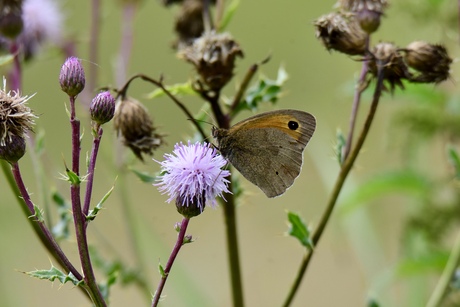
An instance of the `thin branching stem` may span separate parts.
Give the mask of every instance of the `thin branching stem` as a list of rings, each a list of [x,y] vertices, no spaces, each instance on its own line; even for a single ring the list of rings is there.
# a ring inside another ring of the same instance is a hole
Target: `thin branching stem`
[[[94,133],[93,145],[91,151],[90,157],[87,174],[88,175],[87,180],[86,190],[83,209],[83,215],[84,217],[88,215],[90,206],[93,187],[94,178],[94,174],[98,152],[101,140],[103,134],[103,130],[100,125],[96,125]],[[87,223],[84,224],[87,226]]]
[[[378,75],[373,97],[371,106],[365,122],[357,141],[355,147],[351,150],[350,154],[343,164],[338,176],[325,210],[318,225],[313,233],[311,240],[312,240],[313,246],[317,245],[331,216],[336,203],[345,181],[357,158],[367,136],[374,118],[382,92],[383,84],[383,72],[380,64],[378,67]],[[285,307],[290,306],[299,288],[315,249],[309,249],[303,259],[293,284],[283,305]]]
[[[456,240],[449,257],[448,261],[440,278],[426,306],[427,307],[435,307],[442,306],[442,302],[449,291],[450,285],[460,263],[460,233],[459,233]]]
[[[152,304],[152,307],[154,307],[158,305],[160,298],[169,274],[171,270],[173,264],[181,248],[184,244],[184,240],[188,224],[190,220],[188,218],[184,218],[181,223],[180,228],[176,242],[174,247],[171,253],[167,263],[162,273],[162,277],[155,293]]]

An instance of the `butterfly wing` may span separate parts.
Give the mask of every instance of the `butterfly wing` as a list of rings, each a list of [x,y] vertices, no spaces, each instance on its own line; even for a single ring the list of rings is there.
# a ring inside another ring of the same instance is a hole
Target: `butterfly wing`
[[[303,159],[302,152],[313,134],[316,126],[316,120],[312,115],[306,112],[294,110],[281,110],[259,114],[241,122],[231,128],[225,138],[219,143],[221,152],[244,177],[256,185],[269,197],[275,197],[284,193],[293,183],[300,173]]]

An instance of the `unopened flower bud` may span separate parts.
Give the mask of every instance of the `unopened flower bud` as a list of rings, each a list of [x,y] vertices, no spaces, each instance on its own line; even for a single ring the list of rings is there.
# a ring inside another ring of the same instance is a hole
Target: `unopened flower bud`
[[[366,50],[366,33],[361,28],[352,14],[335,13],[331,13],[321,17],[314,22],[314,25],[316,29],[316,36],[328,50],[332,49],[349,55],[363,55]]]
[[[143,162],[142,153],[152,155],[154,150],[158,148],[163,142],[162,136],[156,133],[155,132],[155,128],[146,108],[138,101],[129,97],[127,97],[120,100],[117,104],[114,117],[114,126],[117,133],[121,138],[124,145],[129,147],[138,158]]]
[[[212,90],[219,91],[232,78],[233,74],[234,64],[236,57],[243,57],[243,53],[237,42],[233,40],[230,34],[226,33],[218,34],[213,32],[202,35],[200,38],[194,40],[192,45],[185,48],[179,53],[179,57],[183,58],[194,65],[203,82]]]
[[[178,35],[177,49],[180,50],[185,47],[190,45],[193,41],[195,39],[201,36],[204,31],[203,12],[203,5],[204,5],[202,0],[188,0],[183,3],[180,9],[179,13],[176,17],[175,24],[175,30]]]
[[[180,197],[176,198],[176,206],[177,210],[180,214],[186,218],[191,218],[199,215],[203,212],[205,207],[203,204],[204,204],[206,199],[205,197],[200,195],[201,196],[196,196],[191,200],[185,200]]]
[[[431,44],[421,41],[415,41],[408,45],[406,49],[405,60],[410,67],[420,72],[421,74],[414,77],[412,81],[427,83],[437,83],[446,80],[449,76],[450,64],[452,63],[452,59],[448,55],[446,48],[444,46],[436,44]]]
[[[61,84],[61,89],[71,97],[75,97],[84,89],[85,85],[85,75],[84,70],[79,59],[75,57],[69,57],[62,66],[59,78],[60,86]]]
[[[356,13],[356,18],[359,23],[361,27],[366,33],[370,34],[376,31],[380,25],[380,21],[382,13],[375,11],[367,9],[363,9]]]
[[[0,4],[0,32],[3,36],[14,39],[22,32],[24,25],[22,15],[22,1],[5,1]]]
[[[90,109],[91,119],[100,125],[101,125],[109,121],[114,117],[115,107],[115,100],[112,96],[109,91],[100,92],[91,102]]]
[[[12,164],[16,163],[18,160],[24,156],[26,149],[26,144],[24,138],[16,135],[12,135],[3,142],[0,146],[0,159],[5,160]]]

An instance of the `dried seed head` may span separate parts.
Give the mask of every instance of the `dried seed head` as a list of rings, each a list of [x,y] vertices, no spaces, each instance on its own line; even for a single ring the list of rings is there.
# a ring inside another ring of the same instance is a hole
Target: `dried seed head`
[[[26,102],[32,97],[22,96],[16,91],[12,91],[6,92],[6,81],[4,77],[3,82],[3,89],[0,89],[0,146],[5,146],[5,144],[12,142],[12,137],[17,136],[23,138],[27,131],[33,131],[34,118],[36,117],[28,106],[27,108]]]
[[[84,89],[85,85],[85,74],[83,68],[79,59],[75,57],[69,57],[62,66],[59,78],[60,86],[61,84],[61,89],[71,97],[75,97]]]
[[[6,142],[0,145],[0,159],[5,160],[12,164],[16,163],[21,158],[22,158],[25,153],[26,149],[26,144],[24,138],[16,135],[14,135],[7,139],[6,138]]]
[[[372,56],[369,62],[369,70],[376,78],[380,67],[382,71],[385,82],[386,80],[390,85],[392,92],[396,85],[403,88],[402,79],[406,79],[410,80],[412,76],[408,69],[400,53],[400,51],[395,45],[391,43],[387,43],[383,42],[378,44],[373,48],[371,52]]]
[[[154,150],[158,148],[163,142],[162,136],[155,133],[155,128],[146,108],[138,101],[132,98],[124,98],[118,101],[115,111],[114,120],[114,126],[117,133],[121,137],[123,144],[131,149],[138,159],[139,158],[143,162],[142,153],[152,155]]]
[[[191,44],[193,40],[201,36],[204,31],[203,14],[203,0],[187,0],[182,5],[179,13],[176,17],[175,26],[175,30],[179,37],[178,40],[177,49],[179,50]]]
[[[407,65],[421,73],[414,77],[411,81],[426,83],[438,83],[445,80],[449,77],[450,65],[452,63],[452,59],[448,55],[447,50],[444,46],[436,44],[431,44],[421,41],[415,41],[410,44],[403,50],[406,52],[404,58],[407,64]]]
[[[0,34],[8,38],[13,39],[17,37],[22,31],[24,25],[22,15],[22,1],[5,1],[5,0],[0,3]]]
[[[314,25],[316,29],[316,36],[328,50],[332,49],[349,55],[364,55],[366,48],[366,33],[361,28],[352,14],[336,13],[331,13],[321,17],[314,22]]]
[[[388,1],[386,0],[339,0],[336,6],[346,11],[353,12],[358,12],[365,9],[370,10],[376,12],[383,13],[385,9],[386,9],[388,5]]]
[[[233,40],[230,34],[226,33],[219,34],[212,32],[203,34],[200,38],[194,40],[193,44],[183,49],[178,55],[179,57],[184,59],[194,65],[204,84],[206,84],[212,90],[219,91],[233,76],[234,63],[237,56],[243,57],[243,53],[237,42]]]
[[[115,100],[112,96],[109,91],[100,92],[92,101],[90,107],[91,119],[100,125],[101,125],[109,121],[114,117],[115,107]]]

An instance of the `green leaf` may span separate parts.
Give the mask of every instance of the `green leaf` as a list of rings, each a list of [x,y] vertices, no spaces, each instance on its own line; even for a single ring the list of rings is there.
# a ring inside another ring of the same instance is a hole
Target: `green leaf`
[[[150,183],[155,183],[158,177],[158,176],[153,175],[148,173],[139,171],[134,169],[131,169],[131,170],[142,182],[152,184]]]
[[[161,264],[160,262],[158,265],[159,272],[162,278],[166,278],[166,273],[162,265]]]
[[[337,160],[339,163],[339,165],[342,165],[344,161],[343,160],[343,150],[346,144],[346,140],[344,135],[342,131],[341,130],[337,130],[336,137],[337,141],[335,150],[336,154]]]
[[[372,299],[369,299],[367,303],[367,307],[379,307],[380,305],[376,300],[371,298]]]
[[[370,203],[374,199],[379,198],[385,195],[398,192],[422,198],[427,198],[433,187],[433,184],[423,176],[412,171],[404,170],[402,171],[397,171],[384,173],[379,175],[375,175],[370,179],[350,193],[347,198],[343,202],[343,206],[339,209],[345,214],[349,213],[360,207]]]
[[[106,193],[100,201],[95,207],[94,209],[90,210],[87,217],[86,216],[86,220],[91,221],[95,219],[99,211],[103,209],[102,204],[106,201],[113,191],[114,190],[114,186],[112,186],[110,190]]]
[[[304,222],[298,214],[289,211],[287,212],[288,216],[288,220],[290,224],[289,227],[288,233],[289,235],[298,239],[302,245],[309,249],[313,249],[313,244],[310,237],[310,231]]]
[[[82,182],[80,178],[77,174],[70,170],[71,169],[66,168],[66,173],[67,175],[66,180],[72,184],[73,185],[78,185]]]
[[[33,206],[35,213],[29,217],[34,218],[35,218],[36,221],[40,222],[44,222],[43,212],[42,211],[39,207],[34,204],[33,205]]]
[[[240,102],[234,112],[234,116],[235,115],[242,110],[247,109],[252,110],[256,110],[259,106],[260,103],[270,103],[275,104],[280,96],[281,95],[282,87],[287,80],[288,76],[284,68],[280,67],[278,71],[277,80],[272,80],[262,76],[259,79],[255,85],[248,89],[243,100]]]
[[[460,158],[456,150],[453,146],[449,145],[447,149],[448,151],[448,155],[449,161],[452,165],[453,166],[455,171],[455,175],[456,179],[460,179]]]
[[[71,273],[68,274],[68,275],[64,273],[60,270],[53,266],[52,265],[50,270],[38,270],[27,272],[22,272],[28,275],[39,279],[52,281],[59,280],[60,283],[63,284],[70,282],[76,286],[80,285],[84,283],[84,280],[80,281]]]
[[[431,252],[420,255],[415,258],[407,258],[400,261],[396,267],[395,272],[397,277],[402,277],[406,278],[423,275],[427,273],[438,272],[442,272],[448,260],[449,256],[449,252],[445,251],[431,251]]]
[[[219,31],[224,31],[230,22],[234,15],[236,11],[239,6],[240,2],[240,0],[232,0],[227,7],[224,12],[221,22],[219,26]]]
[[[2,66],[12,62],[14,58],[14,55],[9,54],[7,55],[0,56],[0,66]]]
[[[190,82],[186,82],[188,83],[180,83],[169,86],[165,86],[165,87],[172,95],[177,96],[185,96],[196,95],[198,94],[194,91]],[[153,91],[147,95],[147,98],[152,99],[164,96],[166,93],[160,88],[158,88]]]
[[[39,155],[43,153],[45,144],[45,130],[41,128],[35,136],[35,152]]]

